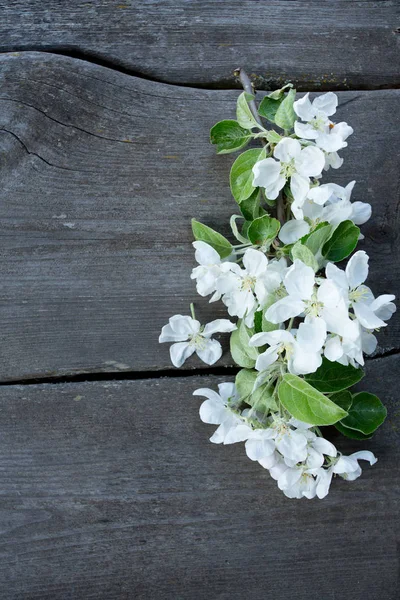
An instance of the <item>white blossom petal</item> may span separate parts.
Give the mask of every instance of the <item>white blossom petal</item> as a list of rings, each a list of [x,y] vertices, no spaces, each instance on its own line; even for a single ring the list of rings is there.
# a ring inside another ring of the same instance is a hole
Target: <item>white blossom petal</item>
[[[195,352],[195,347],[187,342],[180,342],[173,344],[170,348],[170,355],[171,361],[174,366],[178,368],[182,366],[187,359]]]
[[[279,239],[285,244],[290,244],[294,243],[309,232],[310,228],[309,224],[303,220],[288,220],[281,228],[279,234]]]
[[[203,336],[208,337],[215,333],[222,332],[220,333],[227,332],[233,332],[238,327],[228,319],[217,319],[207,324],[206,324],[202,333]]]
[[[309,99],[309,93],[306,93],[305,96],[294,102],[293,107],[296,113],[302,120],[307,122],[312,120],[315,115],[315,110],[312,105]]]
[[[196,352],[199,358],[205,363],[209,365],[215,364],[219,359],[222,355],[222,349],[221,345],[217,340],[209,339],[205,339],[204,347],[196,348]]]
[[[332,116],[336,111],[338,104],[338,98],[336,94],[332,92],[328,92],[315,98],[313,102],[313,108],[317,110],[327,116]]]
[[[301,300],[288,296],[271,305],[267,310],[265,314],[266,320],[270,322],[275,324],[282,323],[291,318],[299,315],[303,312],[305,308],[305,303]]]
[[[252,171],[254,175],[253,184],[254,187],[260,186],[265,188],[267,197],[270,199],[276,199],[280,191],[284,186],[286,182],[286,178],[280,175],[281,167],[279,162],[270,157],[259,161],[254,165]]]
[[[220,256],[214,248],[208,244],[202,241],[196,241],[192,243],[192,244],[195,249],[195,258],[197,262],[201,265],[205,266],[217,264],[220,264],[221,261]]]
[[[308,146],[302,150],[298,158],[295,159],[295,163],[297,172],[301,175],[308,177],[312,177],[319,176],[323,169],[325,162],[325,158],[323,152],[318,148],[314,146]]]
[[[345,272],[349,283],[350,289],[356,289],[360,285],[367,279],[368,275],[368,264],[369,258],[365,251],[357,251],[350,259],[346,267]]]
[[[294,203],[297,208],[301,208],[308,194],[310,185],[308,177],[303,176],[298,173],[294,173],[291,177],[290,184],[290,188],[294,199]]]
[[[302,151],[300,142],[291,138],[286,137],[279,141],[274,150],[274,157],[280,160],[281,162],[286,163],[290,162],[294,158],[299,157]]]
[[[315,279],[314,269],[304,264],[301,260],[295,259],[294,263],[288,270],[284,279],[284,284],[290,296],[298,299],[307,300],[311,299],[314,287]]]
[[[243,257],[243,265],[246,269],[247,273],[255,277],[259,276],[267,270],[268,260],[264,253],[258,250],[250,248],[245,253]]]

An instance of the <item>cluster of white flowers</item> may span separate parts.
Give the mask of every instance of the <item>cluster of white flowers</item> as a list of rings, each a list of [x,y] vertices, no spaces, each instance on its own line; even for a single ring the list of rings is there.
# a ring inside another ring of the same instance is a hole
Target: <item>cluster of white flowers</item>
[[[244,441],[247,456],[269,470],[270,474],[277,482],[279,488],[288,498],[323,498],[328,494],[331,481],[334,474],[351,481],[356,479],[363,473],[358,463],[360,459],[368,461],[372,465],[378,461],[371,451],[362,451],[346,456],[340,455],[334,445],[319,435],[307,424],[292,418],[286,419],[281,416],[275,415],[269,419],[265,428],[253,429],[247,411],[240,412],[235,408],[240,400],[234,383],[222,383],[218,385],[219,393],[207,388],[198,389],[193,394],[208,398],[200,405],[200,418],[204,423],[220,425],[209,440],[214,443],[230,444]]]
[[[386,413],[378,398],[372,399],[373,418],[363,423],[362,410],[370,411],[358,403],[357,422],[349,414],[354,398],[348,391],[336,406],[333,392],[345,390],[360,379],[357,374],[366,354],[374,353],[377,345],[376,331],[385,326],[396,309],[393,295],[386,294],[376,297],[366,285],[369,257],[363,249],[354,253],[343,271],[333,263],[349,256],[362,236],[356,226],[364,223],[371,217],[371,206],[364,202],[350,202],[355,180],[343,187],[333,183],[319,183],[323,172],[341,166],[343,160],[338,154],[354,130],[344,122],[336,124],[329,119],[336,111],[338,100],[335,94],[327,93],[310,102],[308,94],[292,103],[292,111],[299,119],[292,124],[293,134],[285,130],[284,137],[274,131],[272,136],[256,121],[253,126],[261,130],[254,138],[267,134],[269,156],[266,152],[250,167],[251,185],[246,188],[247,197],[258,190],[268,203],[281,202],[288,221],[280,223],[260,207],[250,221],[241,204],[243,195],[240,188],[247,162],[241,163],[237,182],[232,182],[235,164],[231,174],[232,192],[242,211],[247,227],[239,234],[234,217],[232,231],[241,243],[235,246],[205,225],[193,244],[197,263],[191,274],[200,297],[210,296],[210,302],[222,301],[229,315],[238,319],[237,324],[227,319],[218,319],[203,326],[196,320],[192,304],[192,316],[176,315],[163,327],[159,342],[173,342],[170,351],[172,364],[179,368],[193,353],[210,366],[222,356],[221,344],[210,336],[217,333],[232,332],[231,353],[249,381],[246,393],[239,393],[239,384],[223,383],[219,385],[219,394],[209,389],[198,389],[193,394],[207,397],[199,409],[202,422],[220,425],[210,440],[215,443],[245,442],[247,456],[269,470],[281,490],[290,498],[322,498],[327,495],[333,474],[354,481],[361,473],[360,458],[375,464],[375,456],[367,450],[343,457],[322,435],[319,426],[340,422],[339,431],[356,439],[367,439],[383,421]],[[307,377],[332,362],[350,370],[352,383],[323,388],[324,396],[307,382]],[[215,135],[224,152],[232,151],[232,140],[251,135],[251,113],[245,111],[244,122],[222,121]],[[272,101],[287,102],[293,97],[282,88]],[[283,384],[290,385],[296,401],[284,400]],[[311,403],[316,412],[302,412],[302,402]],[[308,413],[311,424],[297,417]],[[250,150],[246,161],[252,160],[255,151]],[[234,138],[230,137],[230,127],[236,127]],[[257,224],[256,234],[252,233],[252,225]],[[239,344],[241,352],[233,354]]]
[[[382,295],[375,299],[371,290],[363,284],[368,274],[368,255],[362,250],[354,254],[343,271],[330,262],[325,267],[325,277],[315,275],[314,270],[296,258],[289,267],[285,258],[269,260],[263,252],[252,248],[247,249],[243,256],[243,267],[231,261],[221,262],[219,254],[204,242],[194,242],[197,260],[201,265],[192,271],[192,278],[197,280],[197,290],[200,295],[213,294],[211,301],[221,299],[226,306],[230,316],[244,318],[246,325],[252,328],[256,311],[262,311],[267,299],[275,299],[264,313],[265,319],[278,327],[275,331],[258,333],[251,338],[250,346],[260,346],[269,345],[268,349],[257,358],[256,369],[261,371],[267,368],[285,352],[289,372],[299,375],[314,372],[322,363],[322,354],[332,361],[355,366],[364,364],[363,353],[370,354],[375,350],[377,342],[373,330],[384,327],[395,310],[394,295]],[[284,324],[296,317],[304,318],[297,328],[286,328]]]

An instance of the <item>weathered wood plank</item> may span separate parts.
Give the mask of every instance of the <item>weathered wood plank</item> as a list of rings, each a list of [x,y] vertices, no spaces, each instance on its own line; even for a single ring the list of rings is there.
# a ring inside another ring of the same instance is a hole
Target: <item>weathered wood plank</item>
[[[394,87],[400,85],[399,20],[398,3],[390,1],[351,1],[345,0],[326,2],[281,0],[255,1],[232,0],[206,1],[166,0],[116,3],[73,0],[67,3],[53,0],[45,5],[39,0],[28,0],[22,3],[14,1],[3,3],[0,30],[0,51],[41,49],[51,51],[78,52],[166,82],[228,86],[236,85],[232,72],[235,67],[243,66],[259,75],[259,86],[267,89],[288,78],[304,89],[352,89]]]
[[[0,321],[2,329],[0,376],[2,380],[80,372],[165,369],[170,365],[167,345],[158,346],[159,330],[171,314],[188,311],[190,301],[197,297],[189,275],[194,262],[191,244],[190,216],[194,216],[228,234],[228,218],[236,208],[227,185],[232,156],[217,156],[208,142],[209,128],[219,119],[233,116],[237,92],[198,90],[152,83],[77,60],[53,55],[29,53],[20,56],[3,55],[0,62],[0,141],[2,154],[0,199],[1,273]],[[371,254],[371,286],[381,292],[398,292],[400,262],[397,242],[399,229],[398,154],[398,91],[341,92],[339,118],[348,119],[356,130],[345,153],[345,165],[331,177],[343,185],[355,177],[358,181],[354,198],[372,203],[374,216],[363,229],[366,239],[362,246]],[[380,352],[400,347],[400,328],[395,318],[380,336]],[[215,316],[216,306],[199,299],[198,316],[205,321]],[[188,369],[205,365],[194,359],[185,365]],[[229,364],[227,356],[221,364]]]
[[[0,498],[0,588],[6,600],[115,599],[257,599],[261,596],[279,600],[296,599],[397,600],[399,591],[397,549],[399,538],[399,419],[396,387],[393,377],[398,357],[372,360],[364,387],[379,393],[389,405],[389,417],[382,430],[368,443],[347,442],[342,438],[332,438],[344,453],[365,447],[375,452],[380,460],[373,468],[366,467],[361,478],[354,482],[334,480],[330,494],[324,501],[286,500],[266,471],[246,458],[242,444],[220,447],[207,441],[214,428],[201,423],[198,416],[199,399],[191,395],[194,388],[217,385],[217,378],[201,377],[115,382],[3,387],[0,402],[1,419],[0,454],[1,475]]]

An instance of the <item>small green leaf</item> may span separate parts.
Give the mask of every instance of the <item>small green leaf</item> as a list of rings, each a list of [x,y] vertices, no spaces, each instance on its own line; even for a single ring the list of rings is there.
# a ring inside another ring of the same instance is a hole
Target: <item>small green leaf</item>
[[[249,243],[248,239],[239,233],[238,228],[236,224],[236,220],[238,219],[243,220],[243,216],[241,215],[232,215],[230,219],[230,224],[232,232],[236,239],[242,243],[247,244]]]
[[[315,388],[321,392],[329,393],[336,392],[349,388],[359,382],[364,376],[364,372],[362,369],[356,368],[350,365],[346,366],[336,362],[332,362],[324,357],[321,365],[316,371],[305,376],[306,381]]]
[[[221,258],[225,258],[229,256],[232,252],[233,248],[229,241],[223,236],[209,227],[199,222],[192,218],[192,228],[193,234],[196,240],[205,242],[214,248],[219,254]]]
[[[248,230],[248,236],[252,244],[260,246],[267,246],[271,244],[278,234],[280,228],[280,224],[278,220],[267,215],[255,219],[251,224]]]
[[[258,149],[250,149],[238,156],[232,166],[230,174],[230,185],[232,193],[235,199],[239,204],[250,196],[256,188],[253,185],[254,174],[253,174],[252,170],[255,164],[266,157],[266,151],[264,147],[262,150]]]
[[[344,410],[348,412],[352,404],[352,394],[347,390],[342,390],[342,391],[335,393],[330,396],[330,399]]]
[[[260,115],[268,120],[273,123],[275,123],[275,116],[278,109],[283,100],[283,96],[279,99],[274,99],[270,97],[266,96],[260,103],[258,111]]]
[[[250,96],[243,91],[239,96],[237,102],[237,107],[236,112],[237,120],[240,126],[246,129],[259,128],[259,125],[255,119],[252,113],[248,104],[248,100],[253,99],[255,96]]]
[[[347,437],[352,439],[361,440],[367,440],[371,438],[373,434],[369,435],[365,435],[358,431],[344,426],[342,422],[339,421],[339,422],[334,425],[337,430]]]
[[[277,100],[275,99],[280,99],[284,94],[285,90],[286,90],[289,88],[293,88],[293,84],[292,83],[288,83],[283,86],[283,87],[268,94],[268,97]]]
[[[309,424],[321,426],[333,424],[347,416],[347,412],[341,408],[298,376],[290,374],[285,374],[278,388],[279,399],[282,404],[294,418]]]
[[[292,129],[297,118],[297,116],[294,110],[293,106],[295,99],[296,94],[296,90],[290,89],[289,93],[286,96],[278,108],[275,115],[275,123],[284,130],[288,131]]]
[[[232,332],[230,339],[230,350],[233,360],[237,364],[241,367],[250,369],[255,366],[255,360],[250,358],[245,351],[240,340],[239,328]]]
[[[342,425],[348,428],[356,430],[366,435],[372,434],[385,420],[387,413],[386,409],[378,397],[373,394],[366,392],[360,392],[353,395],[353,401],[347,417],[342,420]]]
[[[333,262],[337,262],[342,260],[351,254],[355,248],[359,238],[360,230],[352,221],[348,220],[340,223],[331,236],[325,243],[322,249],[322,253],[325,258],[326,259]]]
[[[239,337],[240,341],[245,352],[249,358],[256,360],[258,357],[259,353],[256,347],[253,347],[249,345],[250,338],[254,335],[254,329],[251,329],[246,326],[243,318],[238,321]]]
[[[301,242],[311,251],[314,256],[320,251],[323,245],[328,238],[332,230],[332,226],[327,222],[323,222],[318,225],[312,232],[301,238]]]
[[[236,375],[235,383],[240,397],[249,405],[254,407],[259,411],[265,413],[270,410],[278,410],[273,394],[274,388],[265,384],[262,385],[252,392],[257,378],[259,374],[257,371],[248,369],[243,369]]]
[[[251,131],[248,130],[241,127],[237,121],[231,120],[224,120],[213,126],[210,132],[210,139],[211,143],[217,146],[217,154],[224,154],[234,152],[246,146],[252,137]]]
[[[265,136],[268,142],[273,143],[271,144],[276,144],[280,142],[283,139],[281,135],[280,135],[274,130],[269,130]]]
[[[260,204],[260,191],[257,187],[250,196],[250,197],[240,203],[240,210],[246,220],[251,221],[260,216],[259,214]]]
[[[309,248],[301,243],[301,241],[297,241],[293,246],[291,252],[292,257],[293,261],[297,259],[301,260],[305,265],[309,266],[316,272],[318,271],[319,267],[318,263],[314,255]]]

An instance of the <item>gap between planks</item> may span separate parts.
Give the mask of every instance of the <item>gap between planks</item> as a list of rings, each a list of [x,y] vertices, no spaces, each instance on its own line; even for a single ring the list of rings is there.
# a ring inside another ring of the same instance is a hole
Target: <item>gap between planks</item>
[[[164,84],[176,87],[180,87],[203,90],[219,90],[229,91],[240,90],[243,88],[238,80],[236,87],[232,87],[232,83],[223,81],[217,82],[206,81],[203,83],[192,83],[171,81],[165,78],[162,79],[147,75],[138,69],[128,68],[111,59],[102,58],[88,51],[66,48],[53,48],[49,47],[45,49],[38,46],[33,46],[29,48],[16,46],[5,51],[0,52],[0,56],[8,54],[15,54],[33,52],[45,54],[53,54],[82,61],[88,63],[99,66],[133,77],[139,78],[157,84]],[[355,91],[359,90],[366,91],[392,90],[400,89],[400,84],[395,80],[388,85],[376,86],[343,85],[331,83],[330,91]],[[266,88],[257,88],[261,91],[268,91],[282,87],[282,81],[275,80],[271,80],[271,84]],[[308,92],[311,81],[306,81],[296,86],[298,92]],[[232,69],[232,73],[242,66],[238,65]],[[290,81],[290,76],[284,81]],[[318,89],[313,91],[318,94]]]
[[[242,368],[238,366],[218,366],[202,369],[196,368],[192,370],[171,369],[167,369],[147,371],[131,371],[103,372],[83,373],[67,375],[46,376],[5,381],[0,381],[0,387],[20,386],[22,385],[31,386],[47,384],[55,384],[90,382],[125,381],[151,380],[158,379],[187,378],[199,376],[206,377],[214,376],[223,377],[228,377],[235,376]],[[392,349],[392,350],[370,357],[366,360],[366,366],[370,362],[377,360],[383,360],[389,357],[400,355],[400,349]]]

